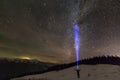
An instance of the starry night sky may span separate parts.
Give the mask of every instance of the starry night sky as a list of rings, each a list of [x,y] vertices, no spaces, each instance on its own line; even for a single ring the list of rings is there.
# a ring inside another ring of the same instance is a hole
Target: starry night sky
[[[120,4],[120,0],[0,0],[0,57],[15,58],[17,58],[28,57],[32,59],[37,59],[41,61],[51,62],[58,63],[66,63],[75,61],[75,54],[73,34],[73,26],[74,24],[78,24],[80,29],[79,38],[80,36],[80,59],[97,56],[106,55],[113,55],[120,56]]]

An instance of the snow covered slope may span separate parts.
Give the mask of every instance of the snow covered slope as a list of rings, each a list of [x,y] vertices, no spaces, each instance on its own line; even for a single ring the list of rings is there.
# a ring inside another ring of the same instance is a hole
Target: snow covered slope
[[[80,79],[77,79],[76,71],[74,70],[77,68],[73,67],[69,68],[58,71],[53,71],[41,74],[34,75],[30,75],[26,76],[13,79],[11,80],[120,80],[120,66],[116,65],[103,64],[100,64],[96,65],[81,65],[80,68]]]

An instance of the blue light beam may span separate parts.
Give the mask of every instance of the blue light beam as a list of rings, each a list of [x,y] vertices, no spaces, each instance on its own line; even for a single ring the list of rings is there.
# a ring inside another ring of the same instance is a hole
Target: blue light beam
[[[80,43],[79,38],[79,26],[76,24],[75,23],[73,27],[74,39],[74,44],[76,56],[76,65],[78,69],[79,67],[79,41]]]

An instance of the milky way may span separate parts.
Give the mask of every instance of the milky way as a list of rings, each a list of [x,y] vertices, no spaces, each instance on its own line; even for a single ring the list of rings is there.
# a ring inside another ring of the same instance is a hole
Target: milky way
[[[41,61],[60,63],[64,63],[71,62],[75,61],[75,54],[73,34],[73,24],[77,23],[80,29],[81,38],[80,47],[80,59],[104,55],[115,55],[120,56],[120,36],[119,38],[120,30],[120,0],[51,0],[18,0],[1,0],[0,3],[0,56],[2,57],[13,58],[28,57],[32,59],[37,59]]]

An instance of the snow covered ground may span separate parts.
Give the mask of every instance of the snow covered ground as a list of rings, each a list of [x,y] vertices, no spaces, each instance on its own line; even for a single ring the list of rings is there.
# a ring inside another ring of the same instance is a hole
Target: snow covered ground
[[[11,80],[120,80],[120,66],[116,65],[100,64],[96,65],[81,65],[80,68],[80,79],[77,79],[76,71],[74,70],[77,68],[73,67],[69,68],[58,71],[54,71],[43,73],[44,74],[30,75],[26,76],[13,79]]]

